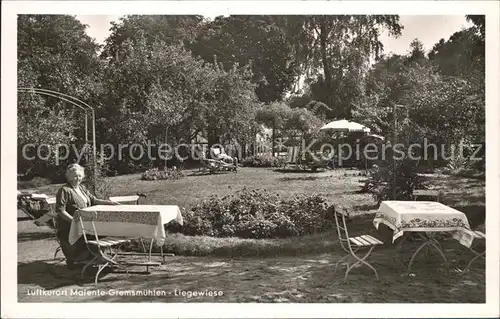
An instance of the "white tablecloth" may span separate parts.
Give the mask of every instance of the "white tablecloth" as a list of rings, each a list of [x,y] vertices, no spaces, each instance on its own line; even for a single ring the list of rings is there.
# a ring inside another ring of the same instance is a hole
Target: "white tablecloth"
[[[451,232],[453,237],[466,247],[470,247],[474,238],[467,218],[465,214],[459,211],[438,202],[418,201],[383,201],[380,206],[373,221],[374,225],[377,229],[382,222],[393,230],[393,241],[402,236],[404,232]]]
[[[166,237],[163,225],[175,219],[179,224],[183,225],[183,219],[179,207],[174,205],[118,205],[114,206],[108,205],[98,205],[79,210],[75,213],[73,221],[71,225],[69,236],[69,243],[73,244],[84,234],[80,222],[81,217],[86,234],[94,235],[92,221],[93,219],[97,235],[132,238],[150,238],[155,240],[158,245],[163,245]]]

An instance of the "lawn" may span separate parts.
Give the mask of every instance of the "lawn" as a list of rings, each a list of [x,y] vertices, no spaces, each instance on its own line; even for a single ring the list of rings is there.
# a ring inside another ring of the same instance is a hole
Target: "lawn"
[[[192,301],[197,302],[459,302],[485,302],[484,263],[477,263],[471,272],[463,274],[458,270],[471,255],[461,256],[464,250],[455,240],[446,240],[442,245],[451,264],[450,271],[446,272],[436,255],[429,251],[428,259],[420,256],[411,275],[392,261],[397,253],[390,242],[375,250],[370,260],[379,272],[381,282],[377,282],[368,268],[356,268],[349,274],[350,284],[343,284],[343,270],[333,273],[333,265],[343,254],[333,232],[293,238],[260,240],[229,238],[191,237],[176,234],[169,237],[166,248],[176,253],[176,257],[170,257],[167,262],[148,276],[141,275],[109,274],[95,287],[89,282],[77,282],[78,273],[68,271],[62,263],[50,260],[56,244],[49,228],[35,226],[31,221],[18,222],[18,296],[20,301],[112,301],[131,302],[144,300],[176,302]],[[359,194],[359,171],[341,169],[316,173],[306,172],[281,172],[268,169],[241,168],[237,174],[199,175],[197,171],[188,171],[186,178],[173,181],[141,181],[138,174],[109,178],[113,195],[124,195],[139,192],[146,194],[148,204],[174,204],[187,208],[210,195],[222,196],[244,188],[263,189],[288,197],[298,194],[319,194],[332,203],[340,204],[360,216],[354,220],[354,232],[369,233],[384,239],[388,235],[377,232],[371,223],[376,208],[370,194]],[[465,212],[474,227],[484,219],[484,180],[461,178],[445,175],[430,175],[431,184],[444,190],[444,203]],[[26,293],[37,288],[59,291],[71,289],[119,289],[124,290],[153,289],[166,291],[167,296],[157,297],[117,296],[109,294],[102,296],[31,296]],[[223,290],[223,297],[188,297],[177,294],[179,290]],[[38,188],[48,194],[55,194],[58,184]],[[397,255],[403,260],[408,260],[412,252]]]

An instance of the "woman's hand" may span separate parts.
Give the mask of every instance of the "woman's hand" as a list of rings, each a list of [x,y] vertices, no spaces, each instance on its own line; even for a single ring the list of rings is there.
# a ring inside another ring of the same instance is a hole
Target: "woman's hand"
[[[121,203],[114,201],[110,201],[110,205],[121,205]]]

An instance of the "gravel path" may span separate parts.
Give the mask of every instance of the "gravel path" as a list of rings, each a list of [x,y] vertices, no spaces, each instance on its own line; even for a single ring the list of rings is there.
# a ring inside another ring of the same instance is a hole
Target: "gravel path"
[[[49,227],[37,227],[30,221],[19,221],[18,226],[18,298],[20,302],[97,302],[102,301],[125,302],[305,302],[335,303],[340,302],[356,303],[361,302],[432,302],[481,303],[485,301],[484,264],[479,263],[474,270],[464,275],[452,270],[448,275],[439,263],[439,259],[432,255],[419,261],[417,270],[411,275],[405,274],[403,270],[393,265],[394,250],[389,247],[381,247],[370,257],[382,280],[378,283],[368,268],[355,269],[349,274],[349,284],[343,283],[343,270],[333,273],[333,265],[341,255],[339,251],[328,254],[254,259],[246,258],[168,257],[166,264],[156,269],[149,275],[134,274],[112,273],[105,276],[94,286],[93,278],[80,282],[79,272],[67,270],[64,261],[52,259],[57,244]],[[451,241],[444,244],[451,262],[456,261],[462,249]]]

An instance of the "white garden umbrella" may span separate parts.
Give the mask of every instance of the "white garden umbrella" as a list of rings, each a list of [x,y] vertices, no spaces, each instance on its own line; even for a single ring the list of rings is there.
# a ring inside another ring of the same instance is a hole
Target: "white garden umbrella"
[[[338,120],[329,123],[320,128],[320,131],[326,131],[334,133],[337,132],[359,132],[370,133],[370,128],[358,123],[349,121],[347,120]],[[365,169],[366,171],[367,162],[365,158]]]
[[[373,138],[378,139],[383,141],[384,140],[386,139],[383,136],[375,134],[369,134],[364,137],[366,138]]]
[[[321,131],[342,132],[364,132],[369,133],[371,130],[367,127],[361,124],[354,122],[353,122],[346,120],[338,120],[329,123],[320,128]]]

